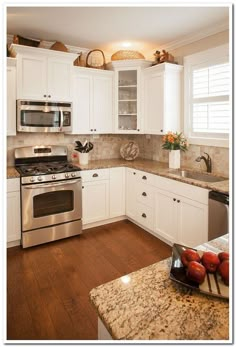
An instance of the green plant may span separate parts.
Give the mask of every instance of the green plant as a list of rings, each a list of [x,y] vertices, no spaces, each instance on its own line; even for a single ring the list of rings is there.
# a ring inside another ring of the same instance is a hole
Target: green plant
[[[185,137],[182,133],[183,132],[179,133],[168,132],[167,134],[163,136],[162,141],[163,142],[162,147],[163,149],[172,150],[178,150],[185,151],[188,149],[188,145],[187,141]]]

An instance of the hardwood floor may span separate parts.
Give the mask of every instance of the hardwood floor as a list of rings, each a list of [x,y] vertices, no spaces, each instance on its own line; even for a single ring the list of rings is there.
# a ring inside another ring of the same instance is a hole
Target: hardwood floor
[[[90,229],[78,236],[26,249],[19,247],[10,248],[7,252],[7,340],[97,340],[97,315],[89,300],[89,292],[92,288],[163,259],[171,255],[172,248],[129,221],[125,220],[120,222],[110,224]]]

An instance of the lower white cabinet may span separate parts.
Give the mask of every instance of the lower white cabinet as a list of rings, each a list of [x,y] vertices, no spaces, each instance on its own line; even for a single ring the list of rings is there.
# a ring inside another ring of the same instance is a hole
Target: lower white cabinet
[[[136,209],[137,211],[136,203],[137,199],[136,195],[137,181],[137,170],[136,170],[128,168],[126,170],[126,215],[131,218],[134,219],[136,218]]]
[[[125,168],[121,167],[120,168],[102,169],[81,171],[82,181],[82,221],[84,225],[125,215]]]
[[[20,182],[19,178],[13,178],[7,180],[7,242],[17,241],[21,239],[21,233],[20,212]]]
[[[116,168],[112,168],[110,169],[109,190],[109,202],[110,210],[109,217],[112,218],[120,216],[125,215],[125,190],[126,186],[125,181],[125,168],[123,167],[118,167]]]

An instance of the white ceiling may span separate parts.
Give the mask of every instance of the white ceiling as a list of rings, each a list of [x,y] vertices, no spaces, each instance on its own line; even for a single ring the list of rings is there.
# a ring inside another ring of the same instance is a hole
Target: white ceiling
[[[77,7],[15,7],[7,7],[7,33],[49,41],[60,41],[66,44],[79,47],[83,47],[91,49],[95,48],[99,48],[111,53],[111,54],[122,48],[122,42],[127,41],[132,42],[132,46],[126,49],[136,49],[142,52],[149,50],[155,50],[169,45],[172,43],[180,41],[187,37],[196,35],[200,32],[206,35],[227,28],[229,15],[229,7],[220,7],[216,5],[212,7],[199,6],[191,7],[184,6],[164,7]]]

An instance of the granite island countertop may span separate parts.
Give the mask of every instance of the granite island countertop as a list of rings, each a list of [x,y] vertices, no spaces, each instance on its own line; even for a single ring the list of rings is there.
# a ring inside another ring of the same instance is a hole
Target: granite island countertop
[[[229,304],[228,300],[199,293],[198,292],[184,287],[170,280],[169,275],[171,263],[171,258],[164,260],[112,281],[91,290],[90,295],[90,300],[96,310],[99,317],[113,338],[119,340],[169,340],[198,340],[229,340]],[[228,251],[228,234],[198,247],[202,250],[223,251]]]
[[[160,162],[152,160],[142,159],[137,159],[133,161],[128,161],[121,159],[105,159],[103,160],[95,160],[89,161],[88,165],[82,165],[77,162],[72,163],[77,166],[83,170],[90,170],[107,168],[120,167],[127,167],[148,172],[153,174],[172,179],[185,183],[201,187],[206,189],[218,191],[219,192],[229,194],[229,180],[228,178],[224,181],[212,183],[200,181],[184,177],[181,177],[173,174],[169,168],[167,163]],[[7,167],[7,178],[12,178],[19,177],[19,173],[15,169],[14,167]],[[181,169],[185,169],[184,167]],[[189,170],[189,168],[185,168]]]

